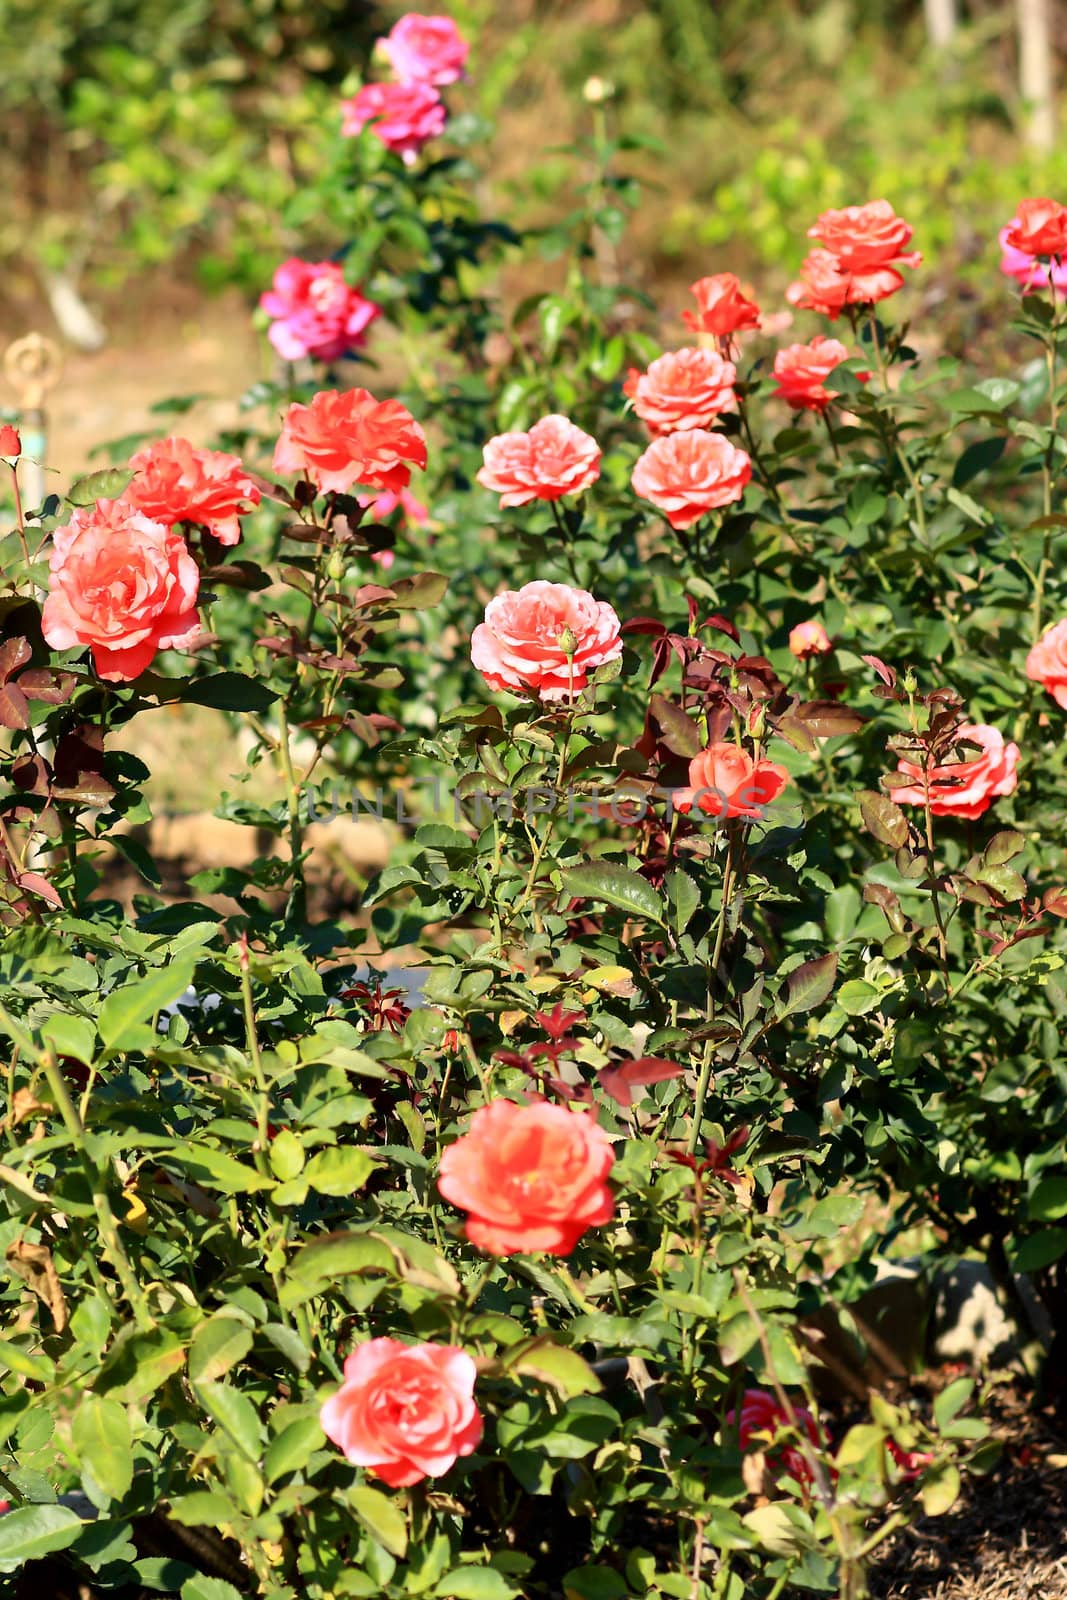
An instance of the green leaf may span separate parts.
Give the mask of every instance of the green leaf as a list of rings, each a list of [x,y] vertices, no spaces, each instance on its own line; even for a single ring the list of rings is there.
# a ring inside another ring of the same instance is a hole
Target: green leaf
[[[572,897],[600,900],[635,917],[640,917],[664,924],[664,914],[662,901],[654,888],[638,873],[620,865],[604,863],[596,864],[591,863],[567,869],[561,875],[562,890],[565,895]]]
[[[802,1241],[833,1237],[841,1228],[851,1226],[858,1221],[863,1212],[865,1203],[862,1197],[855,1195],[831,1195],[817,1202],[807,1217],[792,1225],[786,1230],[792,1238]]]
[[[948,1426],[971,1397],[975,1387],[974,1379],[967,1377],[962,1377],[952,1382],[935,1397],[933,1404],[933,1415],[938,1428],[943,1429]]]
[[[1040,1180],[1029,1198],[1028,1205],[1028,1213],[1031,1219],[1039,1221],[1055,1221],[1067,1216],[1067,1176],[1051,1176]]]
[[[133,1029],[153,1018],[165,1007],[176,1001],[191,985],[196,966],[196,957],[183,957],[137,981],[126,984],[109,994],[101,1006],[98,1015],[98,1030],[104,1047],[110,1051],[120,1051],[125,1048],[124,1041]]]
[[[17,1508],[0,1517],[0,1571],[11,1572],[28,1561],[35,1560],[71,1545],[83,1529],[84,1523],[71,1509],[55,1504],[35,1504]]]
[[[239,1514],[237,1508],[231,1500],[221,1492],[207,1491],[194,1491],[173,1500],[170,1504],[168,1513],[171,1519],[185,1526],[207,1526],[217,1529],[235,1521]]]
[[[387,605],[387,609],[410,610],[426,610],[437,606],[447,591],[450,582],[444,574],[428,571],[389,583],[394,597]]]
[[[252,1345],[254,1336],[253,1331],[243,1318],[226,1312],[219,1312],[208,1318],[197,1330],[191,1342],[188,1357],[188,1374],[194,1383],[218,1379],[246,1356]]]
[[[166,1153],[161,1159],[178,1166],[194,1181],[206,1188],[233,1195],[253,1192],[271,1186],[271,1179],[259,1173],[256,1169],[228,1154],[205,1145],[196,1147],[186,1146]]]
[[[298,1418],[287,1424],[270,1442],[264,1455],[264,1474],[269,1484],[281,1477],[303,1469],[315,1451],[323,1445],[325,1437],[317,1414],[310,1414]],[[403,1551],[392,1550],[394,1554],[403,1555]]]
[[[368,1486],[359,1485],[350,1489],[345,1498],[360,1521],[378,1542],[395,1557],[402,1560],[407,1551],[408,1537],[405,1519],[398,1505],[390,1497]]]
[[[87,507],[102,499],[118,499],[133,480],[134,473],[127,468],[107,468],[82,477],[75,482],[67,492],[66,499],[72,506]]]
[[[842,985],[835,998],[836,1004],[849,1016],[864,1015],[876,1008],[882,999],[881,991],[873,985],[861,979],[851,979]]]
[[[672,909],[671,925],[676,935],[684,932],[700,903],[701,897],[699,889],[693,879],[682,868],[674,868],[666,877],[664,886]]]
[[[923,1508],[926,1515],[933,1517],[946,1513],[956,1501],[960,1492],[961,1484],[959,1471],[952,1463],[935,1463],[928,1469],[920,1492]]]
[[[786,980],[784,1000],[780,1002],[777,1015],[779,1020],[793,1014],[805,1012],[825,1003],[833,991],[838,969],[837,953],[831,952],[806,962],[788,975]]]
[[[904,812],[892,800],[876,791],[863,790],[858,792],[857,798],[865,827],[879,842],[894,849],[900,849],[908,840],[908,823]]]
[[[58,1056],[68,1056],[89,1066],[94,1058],[95,1028],[89,1019],[70,1014],[57,1012],[45,1018],[40,1025],[38,1031],[42,1040]]]
[[[316,1153],[303,1170],[302,1179],[318,1193],[339,1197],[347,1197],[355,1194],[365,1185],[369,1177],[380,1166],[364,1150],[355,1148],[327,1148]]]
[[[72,1424],[72,1440],[80,1468],[91,1475],[92,1484],[99,1488],[107,1500],[120,1500],[129,1492],[133,1477],[133,1464],[131,1430],[125,1408],[116,1401],[87,1393],[80,1403]],[[96,1501],[90,1485],[86,1483],[86,1492]]]
[[[435,1596],[452,1597],[456,1600],[512,1600],[522,1592],[496,1569],[489,1567],[467,1567],[455,1569],[444,1576],[432,1592]]]
[[[224,1580],[198,1575],[184,1583],[180,1592],[181,1600],[242,1600],[242,1596],[234,1586]]]
[[[191,681],[183,686],[179,698],[184,703],[200,705],[226,711],[260,713],[269,709],[279,696],[261,681],[236,672],[222,672]]]
[[[1011,1256],[1011,1266],[1014,1273],[1027,1273],[1039,1270],[1057,1261],[1067,1253],[1067,1227],[1049,1227],[1023,1240]]]
[[[566,1398],[599,1391],[601,1387],[599,1379],[585,1360],[575,1351],[552,1341],[550,1337],[543,1336],[527,1344],[518,1351],[508,1351],[505,1362],[508,1372],[536,1379],[553,1387]]]
[[[231,1386],[220,1382],[207,1381],[195,1385],[195,1392],[204,1410],[224,1433],[238,1446],[250,1462],[258,1463],[263,1452],[264,1440],[263,1426],[253,1403],[246,1394]]]

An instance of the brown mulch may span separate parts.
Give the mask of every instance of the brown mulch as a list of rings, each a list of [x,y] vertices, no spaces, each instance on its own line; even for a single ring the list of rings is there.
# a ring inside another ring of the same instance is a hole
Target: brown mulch
[[[1036,1409],[1021,1387],[996,1388],[987,1411],[1004,1452],[991,1474],[968,1481],[952,1511],[936,1519],[923,1518],[894,1538],[870,1576],[872,1600],[1067,1600],[1067,1420],[1051,1408]]]

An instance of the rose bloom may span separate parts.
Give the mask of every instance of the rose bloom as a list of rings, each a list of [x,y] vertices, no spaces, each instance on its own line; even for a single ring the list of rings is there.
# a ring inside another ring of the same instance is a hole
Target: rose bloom
[[[447,1148],[441,1157],[438,1187],[444,1198],[467,1212],[466,1236],[478,1248],[497,1256],[525,1253],[569,1254],[587,1229],[609,1222],[614,1214],[614,1199],[605,1181],[615,1159],[608,1135],[587,1114],[539,1101],[524,1105],[499,1098],[473,1113],[469,1131]]]
[[[795,625],[789,635],[788,645],[791,652],[800,660],[830,652],[832,648],[831,641],[823,624],[815,618]]]
[[[821,214],[814,225],[807,230],[809,238],[818,241],[834,256],[841,271],[855,276],[897,265],[918,266],[922,259],[920,252],[906,252],[905,247],[911,240],[914,228],[896,215],[891,204],[885,200],[875,200],[862,205],[829,210]]]
[[[818,334],[807,344],[795,344],[779,350],[775,357],[773,373],[777,383],[777,395],[796,410],[806,409],[823,414],[839,392],[825,387],[825,380],[838,364],[850,358],[848,350],[839,340]],[[862,373],[858,375],[863,382],[869,381],[869,373]]]
[[[565,700],[584,691],[594,669],[621,656],[622,648],[619,619],[612,607],[583,590],[535,579],[517,591],[505,591],[488,602],[483,623],[476,627],[471,639],[471,660],[492,690],[533,691],[543,700]]]
[[[1008,244],[1007,240],[1010,229],[1010,224],[999,231],[998,238],[1002,251],[1000,269],[1003,274],[1013,277],[1025,293],[1033,289],[1050,286],[1059,291],[1067,290],[1067,263],[1043,262]]]
[[[363,346],[368,325],[381,314],[381,308],[364,297],[359,290],[345,281],[342,265],[336,262],[308,262],[294,257],[281,264],[274,273],[271,290],[261,295],[259,305],[273,320],[268,336],[274,348],[285,360],[294,361],[310,356],[327,362]]]
[[[786,290],[788,302],[799,309],[811,309],[835,321],[846,305],[866,305],[878,302],[897,292],[905,284],[902,276],[895,268],[887,266],[860,273],[850,273],[841,268],[836,257],[827,250],[817,249],[809,252],[800,269],[800,278]]]
[[[344,1362],[342,1387],[321,1406],[320,1421],[324,1432],[352,1464],[363,1467],[392,1487],[408,1486],[446,1474],[460,1456],[471,1455],[482,1437],[483,1423],[474,1399],[476,1366],[470,1355],[458,1347],[429,1344],[411,1345],[383,1336],[357,1346]]]
[[[1027,657],[1025,668],[1027,678],[1042,684],[1061,707],[1067,708],[1067,618],[1052,626],[1030,650]]]
[[[425,144],[442,133],[446,123],[446,109],[436,89],[427,83],[384,83],[365,84],[353,97],[342,102],[342,134],[355,137],[369,123],[373,123],[373,133],[388,149],[401,155],[406,164],[412,164]]]
[[[660,356],[652,362],[644,374],[631,370],[623,387],[625,394],[632,398],[634,411],[656,435],[709,427],[720,412],[736,409],[736,399],[732,386],[736,376],[736,367],[713,350],[688,347]]]
[[[169,525],[185,521],[205,527],[222,545],[235,545],[241,537],[240,517],[260,504],[261,492],[236,455],[196,448],[185,438],[172,437],[143,447],[131,457],[129,464],[135,475],[121,499],[153,521]]]
[[[196,608],[199,572],[180,535],[121,501],[100,500],[91,508],[75,510],[68,525],[55,529],[50,564],[50,590],[43,607],[42,630],[47,643],[59,650],[89,646],[98,676],[109,681],[132,681],[150,664],[159,648],[191,646],[200,631]]]
[[[662,511],[673,528],[684,529],[711,510],[739,500],[752,474],[750,458],[721,434],[695,429],[656,438],[635,464],[631,479],[633,491]]]
[[[1006,246],[1019,251],[1027,257],[1064,257],[1067,253],[1067,207],[1049,198],[1035,198],[1021,201],[1016,215],[1008,225],[1002,241]]]
[[[772,1440],[781,1430],[792,1427],[788,1414],[771,1392],[753,1388],[745,1391],[739,1413],[733,1410],[727,1413],[725,1420],[728,1426],[738,1425],[740,1447],[747,1453],[752,1449],[766,1452]],[[806,1484],[812,1481],[812,1470],[802,1451],[794,1444],[767,1453],[772,1465],[779,1466],[799,1483]],[[818,1425],[807,1408],[794,1406],[794,1411],[799,1427],[815,1447],[820,1448],[824,1442]]]
[[[287,411],[273,457],[274,470],[280,473],[305,473],[321,491],[345,492],[355,483],[396,493],[408,486],[413,465],[423,470],[428,462],[424,431],[402,404],[394,399],[379,401],[364,388],[340,392],[331,390],[318,392],[308,406],[295,402]]]
[[[552,414],[540,420],[527,432],[510,432],[491,438],[483,448],[483,465],[476,475],[477,482],[500,495],[501,508],[520,506],[536,499],[553,500],[582,493],[596,481],[600,474],[601,449],[595,440],[562,415]]]
[[[743,294],[739,278],[734,273],[721,273],[701,278],[690,286],[690,292],[697,298],[698,312],[682,311],[683,320],[692,331],[711,334],[719,338],[728,338],[737,332],[758,329],[760,325],[760,311],[758,305]]]
[[[21,453],[21,439],[17,428],[10,424],[2,424],[0,428],[0,457],[10,460],[17,460]]]
[[[379,47],[388,60],[397,78],[404,84],[419,83],[441,86],[455,82],[465,76],[465,68],[470,46],[461,36],[453,19],[447,16],[407,13],[397,21],[388,35],[379,41]]]
[[[925,780],[921,766],[904,758],[899,761],[898,771],[913,781],[890,791],[897,804],[925,806],[927,783],[929,787],[930,809],[933,815],[976,819],[987,811],[995,798],[1013,793],[1017,785],[1016,769],[1020,752],[1015,742],[1006,744],[1000,732],[994,726],[980,725],[961,725],[957,737],[980,746],[980,754],[976,757],[965,751],[962,757],[931,768]]]
[[[789,781],[789,775],[785,768],[767,759],[753,760],[747,751],[735,744],[720,742],[709,746],[689,762],[689,787],[675,792],[672,797],[674,809],[686,815],[694,805],[706,814],[726,819],[760,820],[766,807],[781,794]]]

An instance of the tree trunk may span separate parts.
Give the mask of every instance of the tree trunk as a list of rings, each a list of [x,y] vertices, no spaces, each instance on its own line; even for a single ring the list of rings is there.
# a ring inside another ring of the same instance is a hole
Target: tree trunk
[[[924,10],[927,32],[931,48],[936,51],[944,50],[951,45],[958,22],[956,0],[924,0]]]
[[[1054,76],[1051,31],[1051,0],[1016,0],[1019,47],[1019,86],[1024,108],[1026,140],[1037,150],[1047,152],[1052,150],[1055,140]]]

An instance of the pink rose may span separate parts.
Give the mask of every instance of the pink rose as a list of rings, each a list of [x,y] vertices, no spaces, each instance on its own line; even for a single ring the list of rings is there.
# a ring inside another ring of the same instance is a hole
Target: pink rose
[[[379,41],[379,47],[388,60],[398,80],[405,84],[420,83],[441,86],[455,82],[464,77],[470,46],[462,37],[453,19],[447,16],[407,13],[397,21],[387,36]]]
[[[974,819],[984,814],[995,798],[1013,793],[1017,785],[1016,769],[1020,753],[1016,743],[1006,744],[998,729],[987,725],[963,725],[957,731],[957,739],[981,746],[977,758],[969,751],[962,752],[959,758],[931,768],[925,777],[921,766],[902,757],[897,770],[912,781],[890,790],[895,803],[925,807],[928,785],[932,815]]]
[[[323,1431],[354,1465],[361,1466],[392,1487],[408,1486],[446,1474],[459,1457],[472,1454],[483,1435],[482,1419],[474,1399],[476,1368],[472,1357],[458,1347],[427,1344],[411,1346],[385,1336],[359,1345],[345,1361],[343,1386],[324,1403],[319,1414]]]
[[[779,350],[775,357],[773,373],[777,383],[777,395],[795,409],[805,409],[823,414],[839,392],[825,387],[825,381],[834,368],[849,358],[849,350],[838,340],[818,334],[807,344],[795,344]],[[869,381],[870,374],[866,372],[857,375],[862,382]]]
[[[429,509],[405,488],[398,490],[381,490],[376,493],[356,495],[358,503],[367,511],[366,522],[382,522],[399,509],[404,523],[413,526],[423,526],[429,519]]]
[[[308,356],[325,361],[332,361],[365,344],[365,332],[372,321],[381,314],[381,309],[344,280],[343,268],[336,262],[309,262],[293,257],[275,269],[272,289],[261,296],[259,305],[274,320],[267,336],[284,360],[295,361]]]
[[[736,376],[736,367],[716,352],[708,349],[688,347],[660,356],[652,362],[644,374],[631,370],[623,387],[625,394],[632,398],[634,411],[654,433],[659,434],[710,427],[720,412],[736,410],[736,398],[732,386]]]
[[[135,475],[121,499],[153,521],[169,525],[185,521],[203,527],[223,545],[235,545],[241,537],[240,516],[260,505],[261,492],[236,455],[197,448],[184,438],[172,437],[144,446],[132,456],[129,464]]]
[[[913,227],[896,215],[890,202],[884,199],[824,212],[807,231],[809,238],[816,240],[835,257],[840,270],[850,274],[864,274],[884,268],[905,265],[916,268],[923,260],[919,252],[904,250],[913,235]]]
[[[1031,649],[1027,657],[1025,668],[1027,678],[1042,684],[1061,707],[1067,708],[1067,618],[1053,625]]]
[[[999,231],[998,238],[1002,251],[1000,269],[1002,273],[1015,279],[1024,292],[1037,288],[1050,286],[1059,291],[1067,291],[1067,261],[1040,260],[1008,243],[1012,227],[1010,223]]]
[[[402,404],[394,399],[379,401],[365,388],[346,391],[327,390],[316,393],[309,404],[293,403],[287,411],[273,457],[274,470],[280,473],[304,473],[321,491],[347,492],[356,482],[370,488],[398,492],[409,485],[412,465],[424,470],[428,461],[424,431]]]
[[[656,438],[639,459],[634,468],[631,481],[635,493],[657,506],[673,528],[684,529],[712,510],[741,499],[752,472],[750,458],[721,434],[694,429]]]
[[[425,144],[442,133],[446,123],[446,110],[436,89],[426,83],[373,83],[364,86],[351,98],[342,102],[342,133],[347,136],[358,135],[368,123],[372,123],[375,136],[390,150],[401,155],[406,163],[411,164]]]
[[[147,668],[160,648],[191,646],[200,632],[196,608],[199,574],[182,537],[122,502],[101,500],[91,509],[75,509],[69,524],[54,530],[50,569],[50,591],[43,607],[42,630],[49,645],[60,650],[90,646],[97,674],[107,681],[131,681]]]
[[[789,635],[789,650],[800,660],[829,652],[832,648],[831,641],[822,623],[816,619],[811,619],[794,626]]]
[[[876,303],[896,293],[904,284],[903,275],[892,266],[883,266],[860,272],[851,272],[842,268],[837,257],[827,250],[817,249],[810,251],[800,268],[800,279],[786,290],[788,302],[799,309],[812,309],[835,321],[847,305],[867,305]]]
[[[475,477],[484,487],[500,494],[502,508],[520,506],[535,499],[554,500],[581,493],[599,478],[601,451],[596,441],[564,416],[555,414],[542,418],[527,432],[511,432],[491,438],[483,448],[483,465]]]
[[[686,815],[694,805],[706,814],[724,819],[761,820],[766,809],[783,791],[790,779],[785,768],[767,759],[754,760],[746,750],[732,743],[718,742],[710,745],[689,762],[689,788],[677,791],[673,795],[674,810]]]
[[[544,700],[564,700],[580,693],[587,687],[590,673],[603,664],[617,659],[622,651],[619,619],[611,606],[572,586],[535,580],[518,591],[506,591],[494,597],[486,606],[484,622],[475,628],[471,641],[471,662],[481,672],[491,690],[534,691]]]
[[[442,1153],[438,1186],[443,1197],[467,1212],[466,1235],[473,1245],[498,1257],[521,1253],[569,1254],[587,1229],[609,1222],[614,1213],[614,1201],[606,1180],[615,1158],[609,1137],[588,1114],[538,1101],[523,1105],[497,1098],[474,1113],[469,1130]]]

